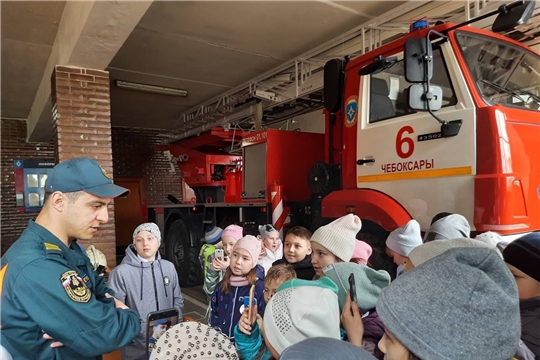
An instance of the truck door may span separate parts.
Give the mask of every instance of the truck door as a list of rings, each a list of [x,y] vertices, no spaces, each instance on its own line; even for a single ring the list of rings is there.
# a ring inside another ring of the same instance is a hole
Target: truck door
[[[455,56],[449,44],[445,43],[434,47],[434,73],[431,83],[443,87],[443,107],[436,113],[439,118],[449,121],[463,119],[463,124],[458,136],[447,138],[440,137],[440,124],[428,112],[414,112],[407,107],[407,89],[411,84],[405,80],[402,54],[397,54],[399,61],[391,67],[382,72],[362,77],[360,83],[357,159],[368,160],[357,166],[357,187],[375,189],[389,195],[401,204],[421,225],[423,229],[427,229],[433,216],[440,212],[453,212],[462,214],[473,224],[474,188],[474,176],[476,172],[475,127],[475,113],[472,99],[460,70]]]

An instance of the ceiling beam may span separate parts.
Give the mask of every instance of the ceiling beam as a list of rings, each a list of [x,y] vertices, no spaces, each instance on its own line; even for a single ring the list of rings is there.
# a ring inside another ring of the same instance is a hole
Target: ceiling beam
[[[101,70],[106,68],[152,3],[152,1],[68,1],[65,6],[56,38],[27,121],[27,142],[45,142],[50,140],[52,135],[51,88],[51,78],[53,70],[56,65],[66,65]]]

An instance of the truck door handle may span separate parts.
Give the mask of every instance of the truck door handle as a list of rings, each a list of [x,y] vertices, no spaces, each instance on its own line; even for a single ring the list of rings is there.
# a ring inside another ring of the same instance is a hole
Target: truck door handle
[[[374,163],[375,161],[375,159],[373,158],[369,158],[365,159],[361,159],[357,160],[357,165],[363,165],[369,163]]]

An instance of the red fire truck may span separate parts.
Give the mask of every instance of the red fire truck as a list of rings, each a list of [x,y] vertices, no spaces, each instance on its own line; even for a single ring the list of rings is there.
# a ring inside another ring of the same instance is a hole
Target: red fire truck
[[[531,15],[534,2],[519,2],[499,8],[492,32],[449,22],[429,27],[421,21],[412,25],[409,34],[354,59],[335,59],[327,63],[324,70],[324,100],[326,119],[325,135],[273,130],[266,130],[243,135],[241,156],[225,154],[218,160],[208,148],[196,150],[189,139],[168,147],[176,159],[188,159],[179,163],[186,182],[195,189],[194,203],[157,206],[150,209],[154,218],[165,231],[166,255],[178,268],[182,285],[195,285],[201,280],[196,258],[205,226],[242,222],[248,232],[255,233],[255,224],[274,222],[303,225],[312,228],[348,213],[355,213],[362,219],[363,227],[358,237],[374,245],[373,265],[393,271],[383,250],[387,233],[415,218],[426,231],[433,216],[440,212],[460,213],[467,218],[474,232],[494,231],[509,237],[540,229],[540,56],[522,44],[497,34],[525,21]],[[211,130],[229,145],[240,140],[217,130]],[[191,159],[201,160],[201,165],[189,168]],[[210,181],[221,181],[216,188]]]

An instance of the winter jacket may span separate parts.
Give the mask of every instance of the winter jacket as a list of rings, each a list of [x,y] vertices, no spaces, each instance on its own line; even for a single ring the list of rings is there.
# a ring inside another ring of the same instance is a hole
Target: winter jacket
[[[298,279],[310,280],[314,279],[315,273],[315,269],[314,271],[313,266],[311,263],[311,255],[307,255],[302,261],[295,263],[289,263],[284,256],[281,260],[274,261],[273,265],[286,264],[292,266],[296,273]]]
[[[540,297],[520,301],[520,308],[522,332],[521,338],[525,344],[535,355],[540,360]]]
[[[156,259],[152,262],[145,261],[138,256],[134,245],[130,245],[126,250],[126,255],[120,265],[112,270],[109,280],[109,286],[115,291],[117,299],[123,302],[130,308],[138,311],[141,324],[141,332],[132,343],[122,349],[122,359],[148,359],[148,353],[146,347],[147,321],[147,315],[151,312],[173,308],[179,309],[179,323],[183,318],[184,300],[181,293],[176,269],[172,263],[161,258],[159,251],[156,255]]]
[[[239,287],[231,286],[231,292],[228,294],[223,294],[220,282],[211,297],[211,312],[210,325],[215,329],[220,331],[227,336],[234,342],[234,326],[238,323],[244,308],[244,298],[249,297],[250,285],[243,286]],[[258,264],[256,267],[256,274],[257,278],[255,286],[255,292],[254,297],[257,299],[258,309],[264,309],[265,305],[264,298],[264,268]]]
[[[103,278],[95,273],[88,257],[82,254],[80,247],[73,241],[69,248],[46,228],[30,219],[28,227],[21,236],[7,251],[1,259],[2,272],[0,278],[3,278],[0,315],[1,319],[0,342],[14,359],[53,360],[88,360],[101,358],[101,354],[110,352],[129,343],[140,331],[138,314],[133,310],[115,308],[114,298],[106,298],[106,294],[115,295],[113,291],[105,285]],[[62,342],[64,346],[54,348],[50,346],[53,341],[42,338],[44,331],[56,341]]]
[[[214,270],[210,262],[205,273],[204,278],[203,289],[207,296],[208,300],[208,305],[205,316],[209,325],[211,316],[211,298],[218,283],[222,282],[225,272],[226,271],[218,271]]]
[[[237,324],[234,328],[234,336],[236,340],[236,345],[237,349],[240,354],[242,359],[247,360],[268,360],[272,358],[272,355],[264,343],[262,336],[257,323],[255,322],[252,328],[251,335],[246,335],[240,331]]]
[[[382,338],[384,334],[384,326],[377,313],[374,309],[364,318],[363,317],[364,335],[363,340],[367,342],[375,344],[374,350],[371,354],[381,360],[384,356],[378,347],[378,343]]]
[[[283,258],[283,245],[280,241],[280,243],[278,247],[275,252],[270,251],[272,250],[266,249],[266,254],[258,263],[263,267],[265,271],[265,276],[270,268],[271,267],[272,267],[274,262],[279,260]]]
[[[199,253],[199,261],[201,265],[203,276],[206,277],[207,270],[209,266],[212,262],[215,256],[215,252],[216,248],[214,245],[210,244],[203,244]]]

